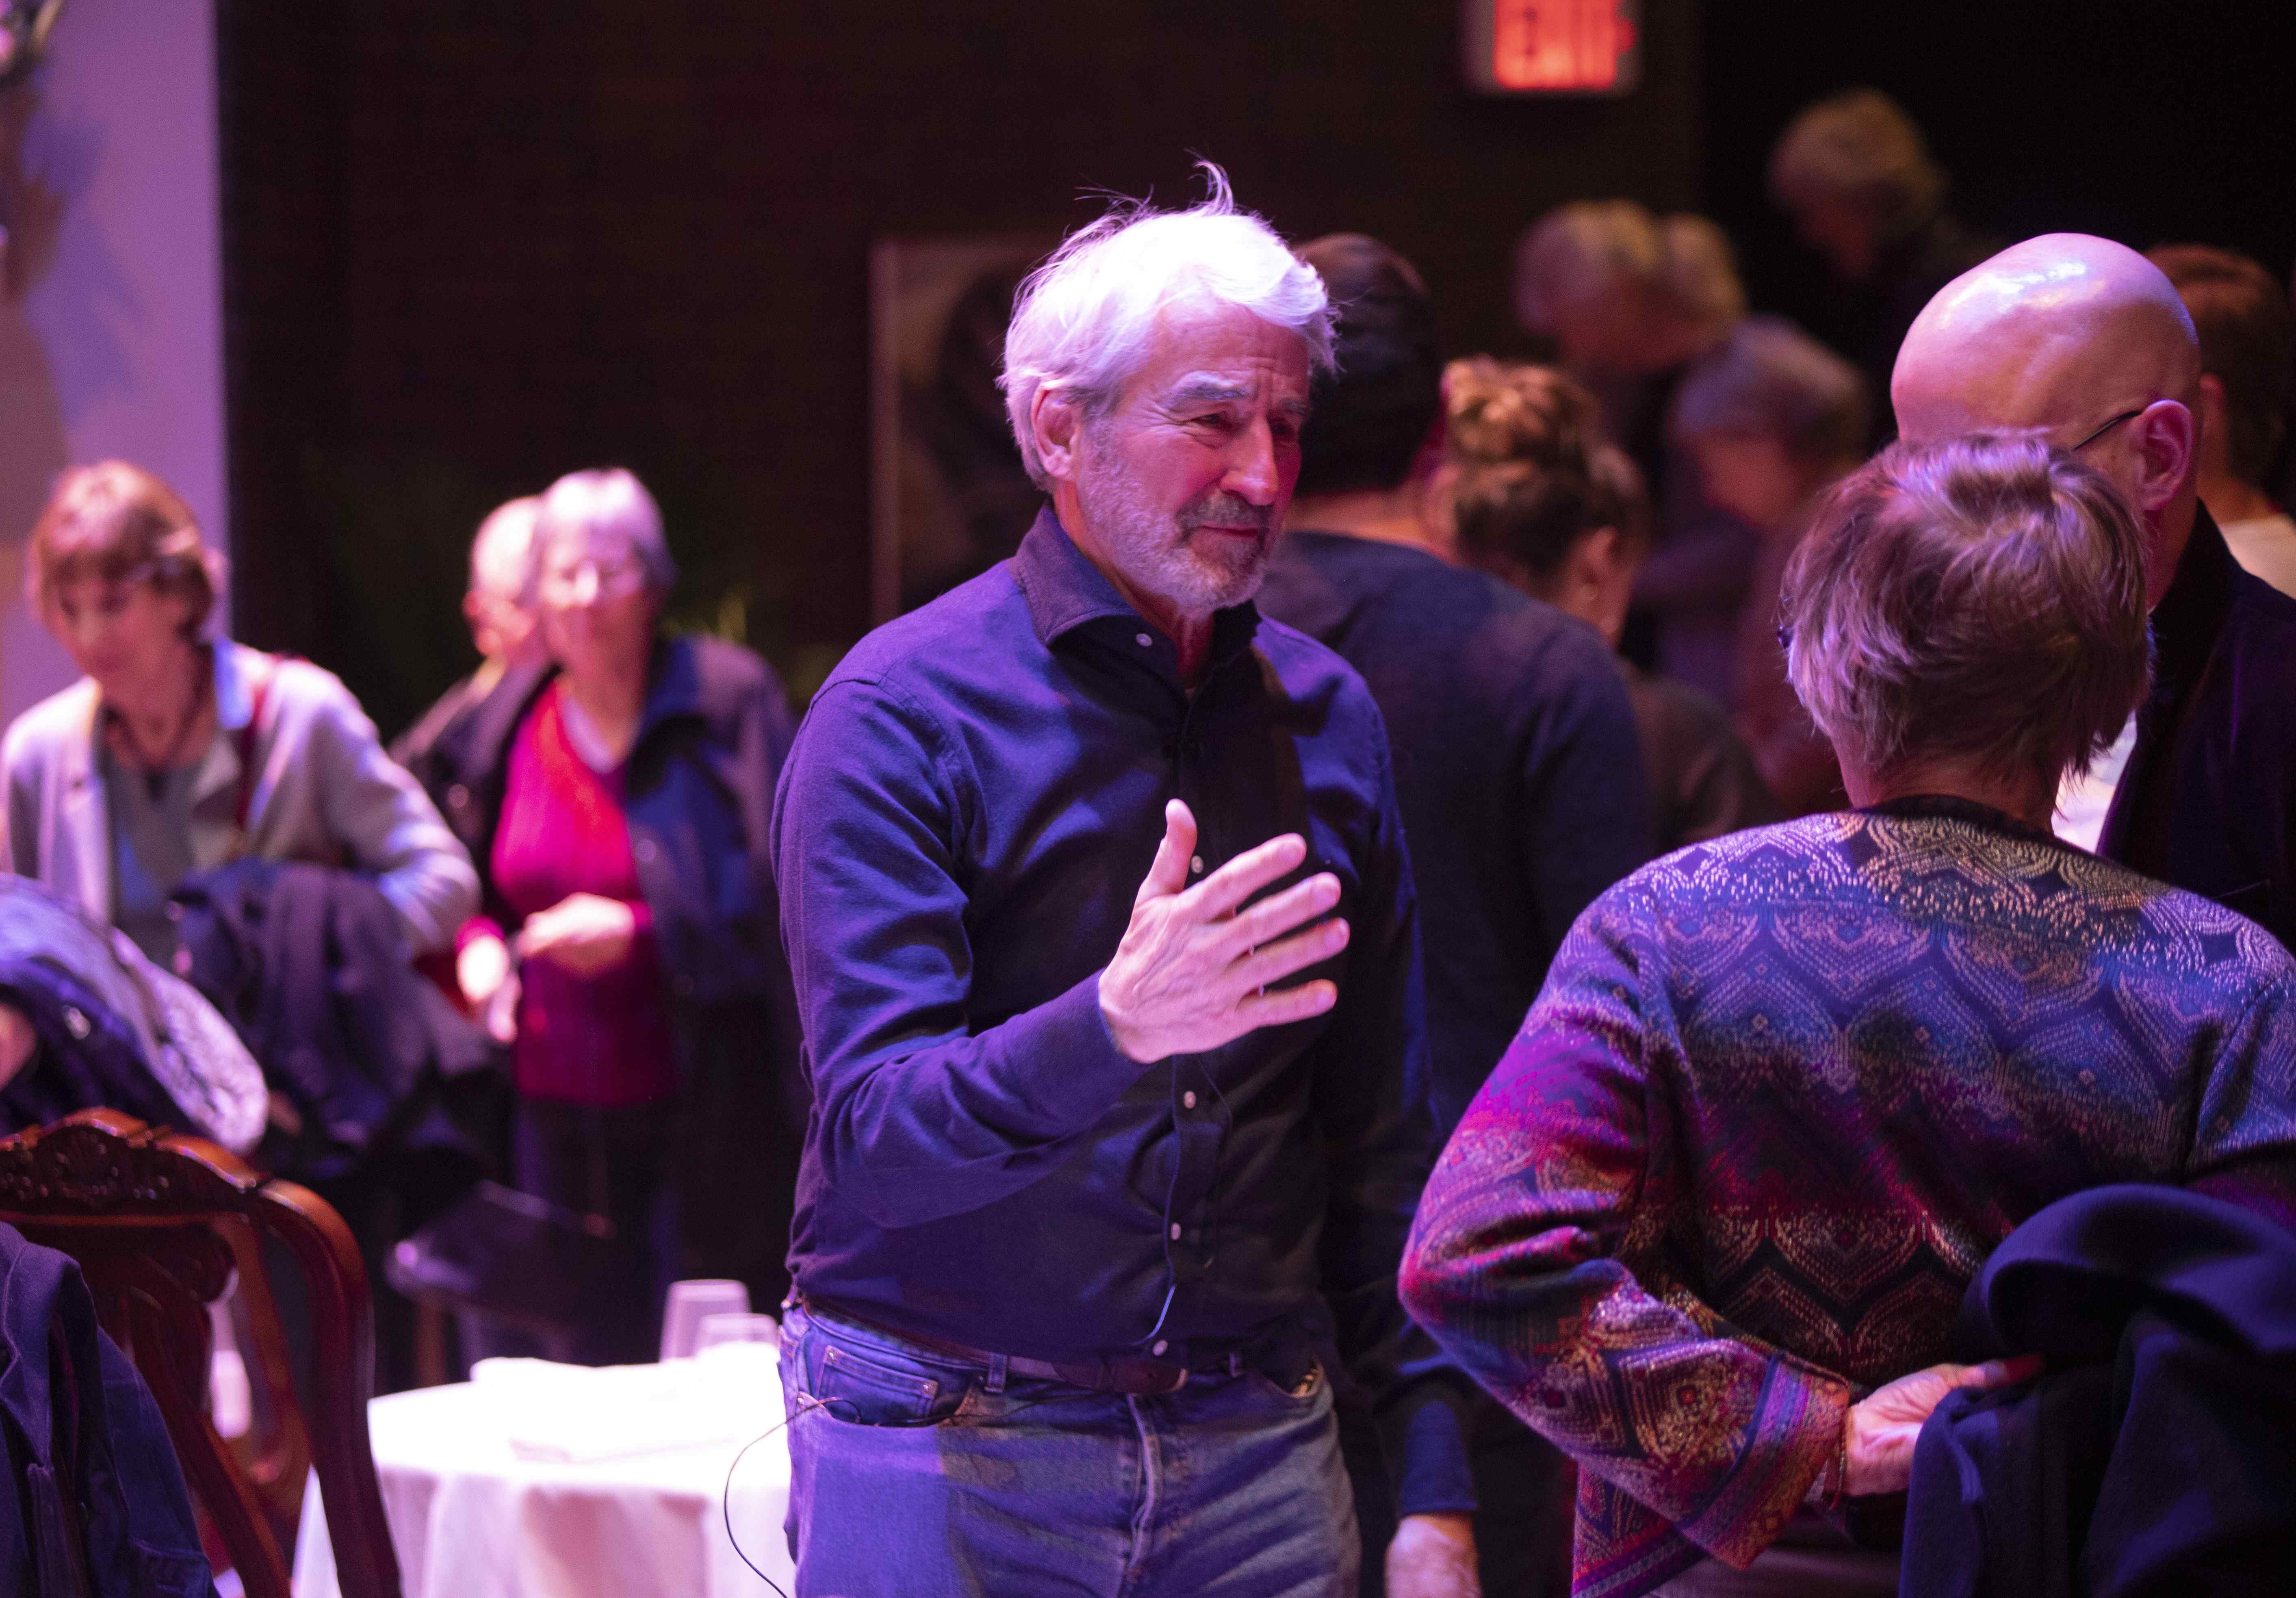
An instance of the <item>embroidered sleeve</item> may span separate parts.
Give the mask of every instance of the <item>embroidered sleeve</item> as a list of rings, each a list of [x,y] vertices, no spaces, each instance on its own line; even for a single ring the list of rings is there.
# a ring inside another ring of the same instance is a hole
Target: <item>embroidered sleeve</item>
[[[1406,1302],[1461,1363],[1518,1415],[1592,1473],[1662,1516],[1701,1548],[1741,1569],[1772,1541],[1835,1450],[1851,1394],[1847,1381],[1741,1333],[1688,1292],[1642,1279],[1621,1257],[1654,1259],[1669,1204],[1689,1189],[1691,1173],[1671,1168],[1666,1093],[1655,1068],[1672,1046],[1655,938],[1636,923],[1653,915],[1628,883],[1596,903],[1574,930],[1522,1030],[1459,1127],[1423,1197],[1405,1266]]]

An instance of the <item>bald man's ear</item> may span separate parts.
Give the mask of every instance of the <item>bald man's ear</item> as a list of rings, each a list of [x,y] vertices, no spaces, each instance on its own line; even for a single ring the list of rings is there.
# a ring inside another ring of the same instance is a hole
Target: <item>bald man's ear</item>
[[[1077,470],[1077,456],[1083,423],[1083,409],[1071,391],[1055,383],[1039,387],[1031,404],[1030,421],[1037,449],[1046,474],[1057,480],[1074,480]]]
[[[2198,465],[2199,422],[2193,411],[2178,400],[2155,400],[2132,422],[2133,441],[2140,467],[2136,488],[2139,510],[2153,517],[2173,502],[2193,479]]]

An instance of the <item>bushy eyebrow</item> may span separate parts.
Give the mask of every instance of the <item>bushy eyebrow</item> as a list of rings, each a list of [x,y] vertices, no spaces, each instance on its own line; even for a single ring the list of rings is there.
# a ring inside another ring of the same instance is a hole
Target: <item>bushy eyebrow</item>
[[[1250,399],[1252,391],[1250,386],[1208,376],[1186,379],[1168,394],[1168,403],[1181,406],[1201,403],[1231,403]]]
[[[1185,380],[1166,396],[1166,403],[1176,408],[1199,404],[1223,404],[1247,401],[1253,396],[1252,387],[1206,375]],[[1306,399],[1289,398],[1275,403],[1274,410],[1294,422],[1305,422],[1310,408]]]

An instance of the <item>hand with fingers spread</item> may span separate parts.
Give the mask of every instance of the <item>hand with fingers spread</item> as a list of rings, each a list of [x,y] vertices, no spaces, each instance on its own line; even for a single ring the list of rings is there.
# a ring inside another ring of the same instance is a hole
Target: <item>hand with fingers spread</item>
[[[1122,1053],[1144,1065],[1177,1053],[1210,1051],[1258,1028],[1307,1019],[1332,1008],[1337,986],[1324,979],[1273,991],[1270,985],[1339,953],[1347,944],[1349,928],[1339,918],[1294,930],[1324,914],[1339,902],[1338,878],[1323,873],[1243,908],[1250,896],[1299,867],[1308,855],[1305,840],[1287,833],[1242,854],[1192,888],[1186,883],[1198,832],[1188,806],[1175,799],[1166,807],[1167,829],[1118,949],[1099,979],[1100,1009]]]

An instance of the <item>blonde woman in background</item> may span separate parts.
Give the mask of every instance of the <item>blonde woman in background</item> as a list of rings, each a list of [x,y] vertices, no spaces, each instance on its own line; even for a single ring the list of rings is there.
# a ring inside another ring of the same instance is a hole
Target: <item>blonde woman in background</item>
[[[1575,201],[1546,214],[1524,236],[1516,252],[1516,312],[1527,330],[1552,342],[1559,366],[1597,400],[1599,430],[1632,457],[1657,505],[1656,536],[1634,597],[1656,635],[1650,651],[1660,671],[1730,702],[1734,624],[1758,541],[1752,530],[1707,500],[1693,463],[1674,447],[1671,422],[1676,394],[1720,349],[1746,315],[1747,302],[1727,238],[1712,221],[1693,215],[1656,216],[1634,201]]]

